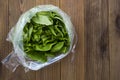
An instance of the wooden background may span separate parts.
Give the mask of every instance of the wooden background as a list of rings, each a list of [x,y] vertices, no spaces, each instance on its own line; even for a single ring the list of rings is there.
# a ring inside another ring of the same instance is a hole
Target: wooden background
[[[15,24],[22,13],[31,8],[37,5],[46,4],[52,4],[58,6],[63,10],[70,15],[75,28],[78,35],[78,42],[76,50],[76,52],[74,55],[74,59],[75,60],[71,61],[73,54],[68,55],[67,57],[58,62],[44,68],[38,71],[31,71],[27,73],[24,72],[24,68],[21,66],[13,73],[11,72],[7,69],[0,63],[0,80],[120,80],[120,0],[0,0],[0,61],[4,58],[11,52],[12,48],[12,47],[11,43],[7,42],[6,41],[6,37],[9,31]]]

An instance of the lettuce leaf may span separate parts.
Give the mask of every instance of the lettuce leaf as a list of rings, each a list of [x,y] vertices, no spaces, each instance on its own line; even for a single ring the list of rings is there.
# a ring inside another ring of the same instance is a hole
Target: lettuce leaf
[[[67,31],[62,17],[57,13],[53,11],[40,11],[42,12],[38,12],[31,18],[30,22],[26,23],[25,27],[24,25],[23,34],[23,43],[24,51],[28,57],[32,60],[34,60],[40,62],[46,62],[48,57],[54,57],[60,54],[65,54],[68,50],[70,46],[70,39]]]

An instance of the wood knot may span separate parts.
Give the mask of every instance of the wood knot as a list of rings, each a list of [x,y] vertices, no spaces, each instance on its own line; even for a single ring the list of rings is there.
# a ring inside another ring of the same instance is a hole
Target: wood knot
[[[116,27],[118,31],[119,30],[120,32],[120,15],[117,15],[115,23],[116,23]]]
[[[106,57],[108,53],[107,54],[108,48],[108,30],[107,29],[105,30],[101,33],[101,35],[99,39],[99,49],[100,57],[102,58]]]

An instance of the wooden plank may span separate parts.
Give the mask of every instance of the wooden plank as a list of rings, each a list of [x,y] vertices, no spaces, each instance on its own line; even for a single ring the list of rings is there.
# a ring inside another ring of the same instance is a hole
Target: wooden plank
[[[36,1],[34,0],[28,0],[30,1],[26,0],[20,0],[19,2],[20,6],[20,9],[22,13],[23,13],[28,10],[36,6]]]
[[[26,0],[20,0],[19,4],[20,2],[20,9],[22,13],[23,11],[23,13],[36,5],[36,1],[34,0],[28,0],[30,1]],[[34,71],[30,71],[27,73],[26,73],[22,70],[25,70],[23,68],[19,69],[23,71],[21,74],[23,77],[24,75],[24,79],[27,80],[36,80],[36,72]],[[19,72],[20,71],[16,72],[19,73]],[[22,80],[22,79],[21,78],[21,80]]]
[[[72,21],[77,33],[78,37],[78,41],[76,51],[75,53],[70,53],[68,56],[61,60],[61,80],[84,80],[84,0],[60,0],[60,8],[66,12],[71,18]]]
[[[1,0],[0,1],[0,12],[1,10],[0,17],[0,62],[3,58],[7,57],[6,56],[9,52],[9,47],[7,47],[11,44],[6,43],[6,39],[7,33],[4,32],[8,32],[9,28],[8,30],[8,0],[3,0],[5,1]],[[8,71],[5,67],[6,66],[2,65],[1,61],[0,63],[0,80],[7,80],[7,77],[5,76],[8,76],[9,72]],[[8,74],[6,74],[7,72]]]
[[[8,18],[9,22],[9,27],[8,25],[9,30],[16,24],[22,12],[21,13],[20,6],[20,2],[18,1],[11,0],[11,2],[10,0],[8,4],[9,8],[8,7],[9,11],[8,17],[9,16]],[[23,74],[23,70],[20,68],[18,69],[13,73],[9,71],[10,75],[9,73],[9,77],[8,75],[7,78],[8,80],[17,79],[18,75],[19,76],[21,77],[17,80],[23,79],[24,80],[24,76],[20,75]],[[10,46],[11,48],[14,46]],[[16,8],[16,6],[17,6],[17,7]],[[7,73],[6,72],[6,74],[7,74]]]
[[[36,5],[44,5],[44,0],[36,0]]]
[[[111,71],[110,75],[110,79],[113,80],[120,80],[120,45],[119,47],[120,43],[120,0],[109,0],[109,30],[110,36],[109,34],[110,46],[109,44],[110,50],[110,62],[111,60],[110,65],[110,73]]]
[[[29,8],[35,5],[35,2],[33,0],[29,0],[29,4],[27,1],[28,0],[21,1],[23,0],[17,1],[11,0],[11,2],[10,0],[8,4],[9,6],[9,12],[8,17],[9,15],[8,19],[9,21],[9,25],[8,29],[10,30],[10,28],[11,28],[17,23],[18,19],[22,13],[28,9]],[[2,80],[34,80],[35,78],[35,72],[30,71],[29,73],[25,73],[24,68],[22,67],[20,67],[13,73],[9,71],[9,72],[8,74],[7,72],[2,74],[7,75],[9,76],[5,77],[7,78]],[[13,46],[6,46],[8,47],[7,51],[9,51],[9,48],[11,51],[12,47]],[[4,32],[7,33],[9,32]]]
[[[37,70],[36,76],[36,80],[60,80],[60,62],[59,62],[52,64],[38,71]],[[58,6],[59,6],[59,0],[36,0],[36,5],[43,4],[52,4]]]
[[[53,4],[51,5],[59,6],[60,2],[59,4],[59,0],[44,0],[44,4]]]
[[[110,80],[110,70],[110,66],[109,68],[110,63],[109,56],[110,58],[109,51],[109,40],[108,19],[108,0],[86,0],[85,3],[85,61],[86,59],[85,66],[85,80]]]

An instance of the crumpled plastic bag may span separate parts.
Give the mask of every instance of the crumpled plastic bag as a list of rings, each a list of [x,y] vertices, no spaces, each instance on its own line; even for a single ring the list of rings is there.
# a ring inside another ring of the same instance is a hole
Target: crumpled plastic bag
[[[7,40],[11,42],[13,45],[13,50],[6,58],[2,60],[2,62],[6,67],[14,72],[19,65],[23,65],[25,68],[25,70],[38,70],[42,68],[59,60],[63,58],[69,54],[70,52],[74,52],[75,44],[76,46],[76,41],[75,39],[76,33],[73,27],[73,25],[71,21],[69,16],[67,14],[57,7],[53,5],[41,5],[37,6],[27,11],[21,15],[18,21],[15,26],[11,29],[7,37]],[[70,38],[71,44],[70,42],[70,47],[66,54],[62,54],[50,59],[46,62],[45,63],[41,63],[36,61],[32,61],[27,58],[26,59],[26,55],[23,49],[22,35],[23,29],[26,23],[38,12],[40,12],[41,11],[54,11],[61,15],[62,17],[64,22]]]

